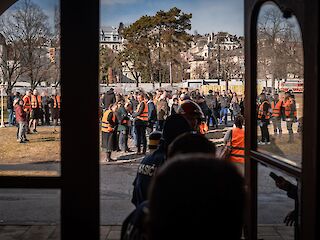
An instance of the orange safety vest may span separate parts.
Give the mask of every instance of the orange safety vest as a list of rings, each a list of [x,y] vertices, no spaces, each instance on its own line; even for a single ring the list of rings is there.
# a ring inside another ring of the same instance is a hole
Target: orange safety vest
[[[112,121],[114,122],[116,121],[116,117],[111,110],[107,110],[104,114],[102,120],[101,131],[104,132],[110,133],[114,131],[114,129],[108,121],[109,114],[110,114],[114,115],[112,117]]]
[[[30,96],[25,95],[23,98],[24,104],[24,111],[26,112],[30,112],[31,110],[31,101]]]
[[[40,95],[34,96],[36,95],[31,95],[31,108],[41,108],[41,97]]]
[[[285,115],[288,119],[289,118],[297,117],[297,111],[292,109],[292,107],[294,104],[294,102],[290,99],[289,99],[284,103],[285,111]]]
[[[140,109],[142,103],[144,103],[144,109],[142,113],[138,116],[137,115],[137,119],[139,119],[143,121],[146,121],[147,123],[148,119],[148,105],[146,101],[143,101],[140,103],[139,104],[136,111],[138,112]]]
[[[200,134],[204,135],[207,134],[209,130],[208,126],[205,122],[201,122],[200,126],[199,127]]]
[[[244,129],[237,128],[233,128],[232,131],[232,136],[230,148],[232,149],[231,152],[229,160],[232,162],[240,163],[244,163],[245,161],[245,133]]]
[[[53,108],[57,108],[60,109],[61,105],[61,97],[59,96],[54,96],[54,104]]]
[[[268,101],[264,101],[259,107],[258,114],[258,119],[262,119],[262,115],[263,116],[265,115],[265,120],[266,119],[270,119],[270,114],[268,110],[266,114],[266,116],[264,113],[263,109],[264,105],[264,104],[268,103]]]
[[[279,100],[275,105],[275,103],[273,100],[271,104],[272,112],[272,117],[280,117],[281,113],[281,108],[283,104],[282,100]]]

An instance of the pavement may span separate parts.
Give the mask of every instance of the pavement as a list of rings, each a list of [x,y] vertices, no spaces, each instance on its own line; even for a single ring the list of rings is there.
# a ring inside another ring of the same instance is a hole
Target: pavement
[[[23,235],[29,236],[34,232],[40,236],[39,231],[50,232],[48,236],[44,234],[35,239],[54,239],[60,220],[60,190],[12,189],[0,189],[0,239],[34,239]],[[132,211],[134,206],[130,202],[132,194],[132,183],[136,174],[136,171],[141,158],[131,153],[124,155],[121,153],[114,153],[113,157],[120,159],[116,162],[112,163],[105,163],[105,153],[101,152],[101,223],[104,227],[103,233],[101,239],[118,239],[120,226],[127,215]],[[294,208],[294,201],[288,198],[285,192],[276,187],[273,180],[269,177],[269,173],[272,171],[279,175],[283,176],[281,172],[276,171],[259,164],[258,173],[258,210],[259,234],[264,240],[293,239],[293,227],[287,227],[283,224],[283,220],[288,213]],[[51,163],[31,164],[0,165],[1,171],[14,171],[18,170],[33,171],[43,171],[60,173],[60,164],[56,162]],[[210,132],[211,138],[217,145],[221,145],[226,128],[222,128]],[[295,180],[285,175],[284,177],[296,185]],[[12,234],[17,237],[8,237]],[[40,228],[47,226],[46,230]]]
[[[41,240],[60,240],[60,229],[59,225],[9,225],[5,226],[0,226],[0,239],[3,240]],[[276,225],[260,225],[258,228],[258,234],[259,240],[294,240],[294,235],[291,227],[282,226]],[[121,226],[100,226],[100,240],[120,240]]]

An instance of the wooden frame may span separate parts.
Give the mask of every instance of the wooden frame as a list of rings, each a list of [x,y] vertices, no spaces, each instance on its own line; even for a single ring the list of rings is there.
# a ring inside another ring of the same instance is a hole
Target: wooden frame
[[[61,1],[61,65],[63,103],[62,114],[62,172],[61,177],[0,177],[0,188],[54,188],[62,190],[61,199],[61,217],[62,239],[99,239],[99,149],[98,112],[99,16],[99,0],[92,0],[78,5],[71,1]],[[308,123],[304,125],[302,173],[299,169],[287,165],[267,155],[256,151],[257,128],[255,107],[256,91],[256,23],[260,8],[266,0],[245,0],[245,33],[246,41],[245,45],[246,69],[246,157],[246,181],[248,188],[248,205],[246,222],[248,237],[252,240],[257,239],[257,162],[264,163],[301,179],[302,185],[302,229],[300,239],[313,240],[319,239],[318,229],[320,212],[317,203],[319,199],[319,165],[317,161],[320,157],[317,148],[320,134],[318,125],[319,119],[319,72],[319,33],[318,29],[319,21],[319,5],[317,0],[273,0],[281,9],[288,13],[292,12],[296,15],[301,26],[304,47],[305,79],[304,117]],[[2,12],[15,1],[5,0],[0,2]]]
[[[76,3],[72,1],[61,1],[61,70],[63,103],[61,111],[62,122],[61,165],[61,177],[0,177],[0,188],[56,189],[61,189],[61,239],[99,239],[100,221],[100,205],[99,147],[99,125],[98,110],[99,88],[98,80],[99,58],[99,16],[100,0],[92,0],[84,2]],[[5,0],[0,3],[0,13],[4,12],[7,8],[16,2],[15,0]]]
[[[303,151],[302,171],[298,168],[289,165],[267,155],[257,151],[257,127],[255,103],[257,95],[256,71],[257,67],[256,59],[257,53],[257,24],[257,20],[260,8],[265,3],[271,1],[261,0],[245,0],[245,39],[246,75],[246,110],[245,114],[246,120],[246,182],[248,186],[248,207],[246,221],[247,231],[249,239],[257,239],[257,166],[258,162],[265,164],[282,171],[301,180],[302,189],[301,200],[301,228],[300,239],[314,240],[319,238],[317,231],[319,224],[319,209],[317,202],[319,195],[319,181],[318,174],[319,170],[317,145],[319,137],[319,128],[317,123],[319,120],[319,104],[318,83],[319,79],[318,72],[319,66],[318,43],[319,43],[318,18],[319,10],[318,1],[314,0],[303,1],[277,0],[272,1],[287,15],[294,14],[297,18],[301,28],[304,50],[304,73],[305,81],[304,108]]]

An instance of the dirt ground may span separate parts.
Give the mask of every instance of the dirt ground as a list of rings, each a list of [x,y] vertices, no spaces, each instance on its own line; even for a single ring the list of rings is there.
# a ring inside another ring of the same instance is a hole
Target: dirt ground
[[[60,162],[60,132],[59,128],[57,133],[53,133],[53,127],[38,127],[38,134],[28,134],[27,138],[31,141],[25,144],[20,144],[16,139],[16,134],[17,128],[15,127],[0,128],[0,164],[20,164],[37,163],[41,163]]]

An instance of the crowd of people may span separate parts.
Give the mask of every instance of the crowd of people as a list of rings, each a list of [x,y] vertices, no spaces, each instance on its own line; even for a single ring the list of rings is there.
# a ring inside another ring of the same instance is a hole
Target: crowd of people
[[[192,106],[187,101],[188,105],[184,103],[179,106],[178,113],[170,116],[165,121],[162,132],[157,131],[150,134],[149,138],[153,149],[141,162],[138,167],[136,176],[133,183],[133,189],[132,202],[136,208],[125,220],[122,226],[121,239],[125,240],[152,239],[208,239],[214,236],[218,239],[240,239],[242,235],[244,204],[245,195],[242,175],[230,161],[224,161],[217,156],[217,150],[215,144],[209,140],[198,131],[196,131],[198,124],[199,112],[188,112],[188,108]],[[238,128],[243,122],[243,118],[239,115],[236,120]],[[157,143],[157,147],[154,151],[154,143]]]
[[[145,92],[141,90],[134,91],[126,95],[114,92],[114,89],[111,89],[104,94],[101,94],[100,102],[101,110],[101,115],[102,147],[106,149],[107,157],[106,161],[113,161],[110,154],[114,151],[120,151],[129,152],[133,151],[128,146],[128,139],[133,138],[137,149],[136,154],[145,154],[147,149],[147,140],[146,135],[154,131],[163,131],[164,125],[168,117],[177,114],[182,114],[187,115],[191,112],[198,112],[198,124],[195,130],[203,134],[207,132],[209,127],[216,128],[220,125],[226,126],[238,116],[243,115],[244,109],[244,98],[238,98],[237,94],[230,91],[214,92],[210,89],[207,95],[201,94],[199,89],[192,91],[185,89],[178,90],[174,93],[164,90],[157,90],[154,92]]]
[[[32,90],[34,91],[28,90],[26,91],[25,95],[21,95],[18,91],[13,94],[9,94],[7,98],[8,122],[9,126],[18,126],[17,135],[17,141],[20,143],[25,143],[29,141],[26,134],[37,133],[37,127],[39,124],[48,126],[53,124],[53,132],[57,132],[56,128],[59,124],[61,103],[61,96],[57,94],[57,91],[53,91],[52,95],[48,96],[47,92],[43,91],[40,95],[37,89]]]
[[[298,118],[297,106],[294,93],[291,91],[285,92],[284,96],[283,96],[276,92],[273,94],[264,90],[259,96],[257,101],[258,125],[261,131],[261,140],[257,143],[260,145],[271,144],[270,139],[269,126],[272,122],[274,133],[274,135],[278,135],[281,136],[283,131],[282,126],[282,121],[285,121],[289,137],[288,143],[293,143],[294,139],[293,124],[298,122],[298,132],[302,134],[303,119],[302,117]]]

